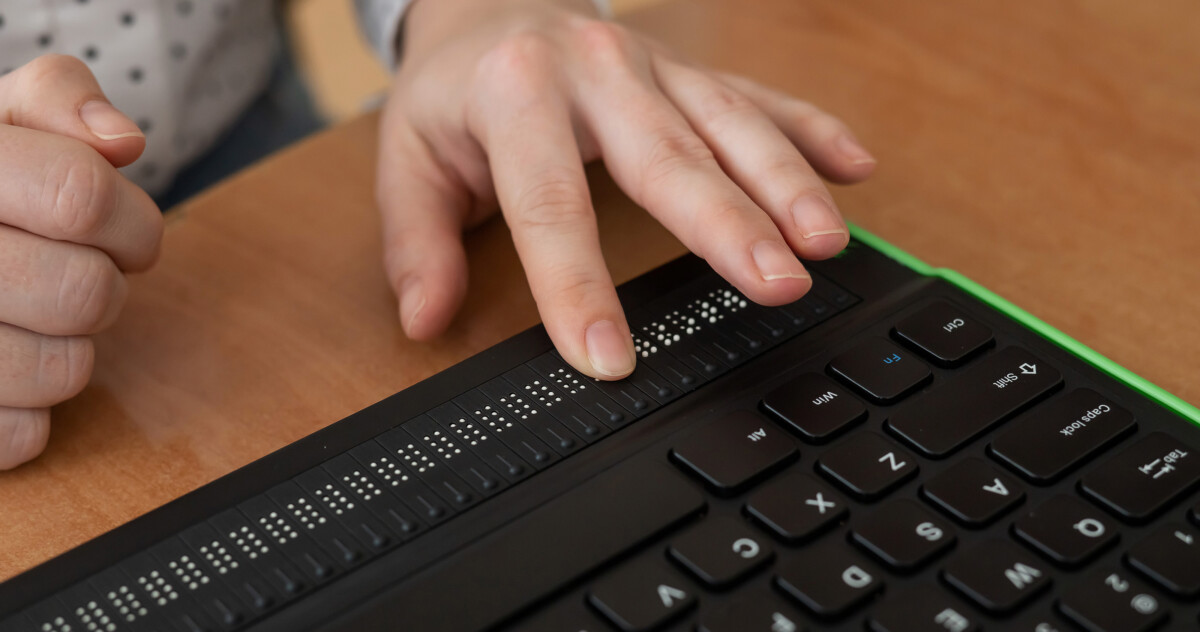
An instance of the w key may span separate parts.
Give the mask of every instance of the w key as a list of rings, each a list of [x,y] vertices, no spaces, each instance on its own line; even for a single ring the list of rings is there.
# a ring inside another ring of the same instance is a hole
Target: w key
[[[731,414],[694,432],[672,450],[671,456],[685,468],[700,478],[718,493],[733,494],[794,459],[798,453],[793,439],[776,426],[755,413],[740,411]]]

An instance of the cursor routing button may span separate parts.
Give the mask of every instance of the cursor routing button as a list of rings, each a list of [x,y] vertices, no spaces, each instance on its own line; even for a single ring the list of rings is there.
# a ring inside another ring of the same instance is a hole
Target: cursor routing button
[[[732,494],[794,459],[798,453],[793,439],[773,424],[754,412],[739,411],[726,416],[692,434],[672,450],[672,457],[685,468],[700,478],[719,493]]]
[[[655,629],[694,607],[697,600],[688,586],[681,578],[665,569],[655,558],[641,558],[598,581],[588,595],[589,603],[614,625],[624,632],[635,632]]]

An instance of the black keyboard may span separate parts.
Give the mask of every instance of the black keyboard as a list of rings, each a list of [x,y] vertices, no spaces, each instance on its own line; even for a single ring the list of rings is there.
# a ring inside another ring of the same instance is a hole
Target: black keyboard
[[[944,279],[918,274],[856,240],[842,256],[812,265],[815,289],[795,304],[769,308],[751,304],[694,257],[685,257],[621,287],[640,363],[632,378],[615,384],[586,379],[562,362],[540,326],[0,585],[0,631],[442,630],[792,632],[800,630],[935,631],[1196,629],[1200,622],[1200,432],[1186,407],[1145,395]]]

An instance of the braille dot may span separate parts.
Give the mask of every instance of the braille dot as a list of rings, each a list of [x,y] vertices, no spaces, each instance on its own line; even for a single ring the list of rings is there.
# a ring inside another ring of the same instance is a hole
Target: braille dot
[[[135,15],[131,12],[124,12],[120,17],[120,21],[122,25],[127,26],[132,26],[135,22]]]
[[[139,83],[143,80],[144,76],[144,71],[139,67],[134,67],[129,70],[128,76],[130,80],[134,83]]]
[[[40,47],[45,48],[50,46],[53,41],[52,35],[48,33],[44,33],[39,36],[37,42]]]

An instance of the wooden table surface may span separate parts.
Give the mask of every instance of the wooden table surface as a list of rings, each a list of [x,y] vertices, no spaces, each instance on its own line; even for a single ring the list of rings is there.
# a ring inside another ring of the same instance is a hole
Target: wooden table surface
[[[841,207],[852,220],[933,264],[955,268],[1127,367],[1193,403],[1200,403],[1200,77],[1200,6],[1192,0],[1086,0],[1027,3],[864,0],[679,0],[633,14],[625,21],[714,66],[741,72],[810,99],[847,120],[881,163],[870,183],[834,191]],[[473,290],[450,333],[432,344],[406,341],[383,273],[372,187],[376,119],[369,115],[281,153],[173,213],[159,266],[132,281],[130,301],[118,325],[98,338],[97,372],[83,395],[55,409],[51,441],[43,457],[0,477],[0,579],[7,578],[438,371],[535,323],[537,314],[503,224],[494,221],[468,236]],[[682,247],[621,195],[601,172],[592,175],[604,245],[615,280],[624,281],[681,253]]]

